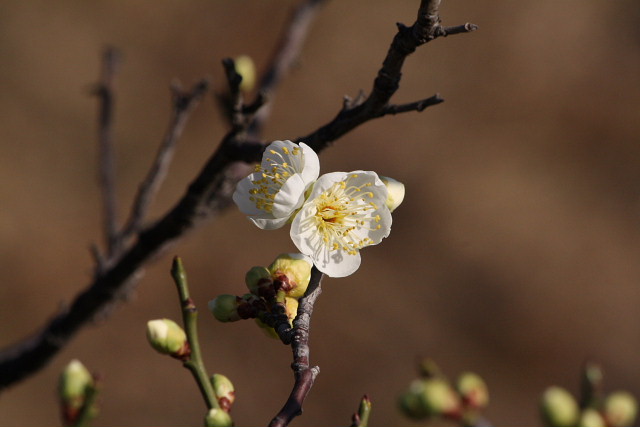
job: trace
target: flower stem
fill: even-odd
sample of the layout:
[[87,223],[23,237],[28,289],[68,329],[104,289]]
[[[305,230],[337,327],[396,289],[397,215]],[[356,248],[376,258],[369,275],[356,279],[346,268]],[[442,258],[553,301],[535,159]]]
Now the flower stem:
[[197,330],[197,309],[192,299],[190,298],[186,274],[182,261],[179,257],[175,257],[172,266],[171,273],[177,287],[180,299],[184,326],[191,352],[190,356],[183,364],[192,374],[199,388],[208,409],[220,408],[217,397],[214,391],[202,359],[200,349]]

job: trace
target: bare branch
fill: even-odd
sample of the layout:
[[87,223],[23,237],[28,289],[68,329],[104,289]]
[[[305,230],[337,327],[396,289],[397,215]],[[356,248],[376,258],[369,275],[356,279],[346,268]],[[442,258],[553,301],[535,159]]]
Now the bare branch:
[[195,109],[206,92],[209,85],[206,80],[201,80],[188,92],[183,92],[177,83],[171,86],[173,97],[173,111],[169,126],[165,134],[154,161],[147,175],[139,188],[131,210],[130,216],[121,234],[123,241],[140,230],[154,197],[167,174],[175,149],[176,143],[182,134],[191,112]]
[[410,103],[397,105],[392,104],[385,107],[381,112],[381,116],[389,114],[395,115],[396,114],[413,111],[421,112],[428,107],[436,105],[445,101],[441,98],[439,94],[436,94],[431,97],[418,101]]
[[293,361],[292,365],[295,381],[290,395],[283,407],[270,423],[268,427],[283,427],[288,425],[294,418],[302,413],[302,405],[320,371],[319,367],[310,367],[309,358],[309,347],[308,343],[311,318],[315,302],[322,291],[321,287],[322,273],[315,266],[312,270],[310,282],[304,297],[300,299],[297,315],[293,323],[293,336],[291,340],[291,345],[293,353]]
[[107,259],[118,251],[117,201],[115,183],[115,164],[113,148],[113,131],[114,89],[114,82],[120,60],[120,54],[113,47],[107,47],[103,53],[101,78],[95,92],[99,99],[98,143],[99,147],[99,183],[103,200],[103,207],[104,235],[106,243]]
[[376,78],[370,95],[364,100],[351,103],[347,102],[344,107],[332,121],[308,135],[296,139],[299,142],[304,141],[317,152],[321,151],[338,138],[367,121],[389,114],[412,111],[421,111],[428,106],[437,104],[444,101],[437,95],[426,100],[419,101],[401,106],[390,106],[389,101],[398,89],[401,76],[401,72],[405,59],[419,47],[438,37],[461,32],[476,30],[476,25],[468,24],[458,27],[442,27],[440,23],[439,10],[440,0],[422,0],[420,5],[415,23],[410,28],[402,24],[397,24],[398,29]]
[[446,27],[441,27],[441,33],[440,35],[445,37],[450,35],[461,34],[470,32],[475,31],[479,28],[477,25],[470,23],[466,23],[458,26]]
[[[238,180],[247,175],[249,169],[245,162],[259,161],[264,146],[257,137],[270,110],[264,107],[257,111],[247,135],[244,129],[235,128],[230,131],[192,182],[183,196],[168,213],[151,227],[138,233],[138,240],[102,270],[98,269],[94,279],[74,300],[68,309],[58,314],[34,335],[0,351],[0,390],[42,369],[78,330],[111,304],[128,284],[136,281],[144,265],[202,220],[210,217],[230,205],[231,195]],[[440,1],[422,1],[416,23],[411,27],[400,26],[376,79],[370,97],[355,106],[343,109],[334,120],[298,141],[306,141],[317,153],[338,138],[364,122],[394,112],[421,110],[404,106],[390,106],[388,102],[397,89],[404,60],[416,47],[444,34],[436,12]],[[323,0],[305,0],[294,14],[280,48],[274,56],[274,62],[262,82],[264,93],[270,95],[296,58],[311,21]],[[291,419],[298,413],[292,409],[301,403],[318,371],[308,367],[296,372],[296,384],[289,400],[281,412],[285,418],[276,417],[274,421]],[[300,334],[305,331],[297,331],[292,341]]]

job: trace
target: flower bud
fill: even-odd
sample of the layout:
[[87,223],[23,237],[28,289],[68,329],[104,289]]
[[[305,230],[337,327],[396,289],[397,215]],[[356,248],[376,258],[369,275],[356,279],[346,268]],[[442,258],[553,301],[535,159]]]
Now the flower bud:
[[423,392],[425,404],[428,411],[431,415],[452,416],[457,414],[460,410],[460,401],[459,397],[448,382],[441,378],[434,378],[430,379],[424,380],[424,390]]
[[211,408],[205,417],[204,424],[205,427],[229,427],[233,426],[233,422],[231,417],[228,412],[218,408]]
[[304,255],[295,253],[296,254],[282,254],[269,266],[269,270],[274,280],[274,284],[277,290],[281,289],[285,291],[286,296],[292,298],[299,298],[303,296],[306,291],[310,280],[313,263],[310,258]]
[[610,394],[606,399],[604,403],[603,413],[609,427],[625,427],[633,425],[637,416],[638,408],[637,401],[634,396],[627,392],[623,391],[619,391]]
[[405,186],[400,182],[389,177],[379,176],[380,180],[384,183],[387,188],[388,192],[388,196],[386,201],[386,205],[392,213],[402,202],[404,198],[405,194]]
[[426,418],[429,414],[428,408],[426,406],[424,398],[424,380],[414,380],[411,384],[409,389],[399,398],[399,407],[403,414],[408,417],[415,420],[421,420]]
[[582,413],[579,420],[578,427],[606,427],[605,421],[601,414],[596,410],[592,408],[586,408]]
[[233,385],[231,381],[225,376],[221,374],[216,373],[211,376],[211,382],[216,396],[218,400],[220,406],[224,411],[229,412],[233,403],[235,399],[235,390]]
[[183,329],[173,321],[169,319],[159,319],[147,321],[147,338],[152,347],[161,354],[165,354],[180,358],[187,358],[190,354],[190,350],[186,335]]
[[82,363],[78,360],[74,359],[65,367],[59,378],[58,391],[61,404],[61,414],[64,425],[73,425],[81,412],[86,403],[92,406],[88,409],[93,414],[97,409],[89,403],[91,391],[95,392],[95,382],[93,377]]
[[541,411],[543,420],[546,426],[551,427],[569,427],[574,425],[578,422],[579,411],[578,406],[573,396],[566,390],[557,386],[553,386],[546,389],[541,400]]
[[419,367],[418,365],[420,376],[425,379],[430,378],[443,378],[444,376],[440,368],[433,359],[425,358],[420,361]]
[[477,409],[483,408],[487,406],[489,402],[489,394],[487,386],[483,379],[479,376],[470,372],[466,372],[459,376],[455,387],[465,403],[472,408]]
[[242,76],[242,80],[240,84],[240,90],[244,92],[248,92],[252,90],[255,86],[256,74],[255,66],[253,61],[251,57],[247,55],[242,55],[235,58],[234,60],[236,72]]
[[237,311],[239,302],[236,296],[227,294],[223,294],[208,302],[208,307],[218,321],[223,322],[230,322],[240,320],[241,318]]
[[65,405],[78,409],[81,407],[84,402],[87,387],[92,386],[94,382],[93,377],[83,364],[79,360],[74,359],[66,366],[61,375],[59,381],[59,392],[60,398]]
[[245,274],[245,282],[250,292],[257,296],[266,296],[270,289],[273,294],[272,280],[270,271],[265,267],[257,266],[252,268]]

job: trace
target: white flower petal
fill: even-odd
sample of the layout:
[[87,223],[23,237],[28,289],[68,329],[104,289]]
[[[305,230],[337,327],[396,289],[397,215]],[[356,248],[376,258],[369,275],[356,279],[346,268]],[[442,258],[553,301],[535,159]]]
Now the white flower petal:
[[301,142],[299,145],[302,149],[304,160],[304,167],[301,172],[302,178],[305,183],[307,187],[317,180],[319,175],[320,167],[319,163],[319,159],[317,155],[314,150],[310,148],[307,144]]
[[316,267],[322,272],[330,277],[336,278],[349,276],[355,272],[359,267],[361,263],[361,257],[359,252],[357,252],[353,255],[346,253],[348,252],[338,250],[336,251],[329,252],[327,257],[322,260],[318,260]]
[[280,228],[286,224],[289,219],[289,217],[278,218],[272,219],[259,218],[255,217],[248,217],[255,225],[261,229],[266,230],[271,230]]
[[247,215],[265,215],[265,211],[257,208],[256,203],[251,200],[250,190],[255,187],[252,181],[259,179],[260,174],[252,173],[238,183],[232,197],[234,201],[237,205],[241,212]]
[[287,180],[277,193],[273,201],[272,214],[275,218],[290,217],[293,212],[301,206],[304,200],[305,183],[299,175],[294,175]]
[[339,172],[331,173],[321,176],[314,185],[307,200],[294,219],[291,228],[290,235],[295,245],[302,253],[311,257],[319,270],[332,277],[344,277],[356,271],[360,264],[359,250],[364,247],[377,244],[389,234],[392,221],[390,212],[385,203],[387,196],[387,188],[373,171],[355,171],[349,173]]

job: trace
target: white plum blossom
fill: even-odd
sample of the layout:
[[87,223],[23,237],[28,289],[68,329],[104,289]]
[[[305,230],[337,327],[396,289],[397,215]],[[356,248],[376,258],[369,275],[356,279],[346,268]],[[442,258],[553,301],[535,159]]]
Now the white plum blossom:
[[317,155],[310,147],[303,143],[297,144],[287,140],[273,142],[265,149],[261,164],[256,166],[256,171],[239,182],[232,198],[244,214],[261,229],[274,229],[282,227],[302,205],[305,199],[305,192],[318,177],[319,173],[319,160]]
[[343,277],[354,273],[358,268],[361,261],[359,250],[364,247],[377,244],[390,233],[392,219],[390,211],[386,205],[388,189],[375,172],[367,171],[337,172],[322,175],[315,183],[306,201],[293,220],[290,233],[292,239],[299,251],[312,258],[316,267],[322,272],[331,277]]

